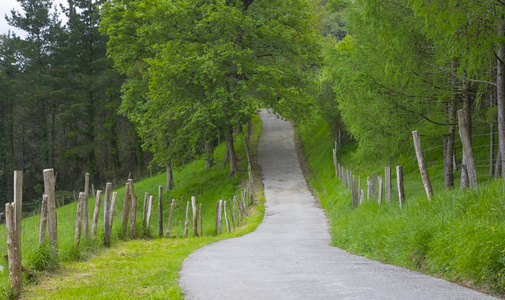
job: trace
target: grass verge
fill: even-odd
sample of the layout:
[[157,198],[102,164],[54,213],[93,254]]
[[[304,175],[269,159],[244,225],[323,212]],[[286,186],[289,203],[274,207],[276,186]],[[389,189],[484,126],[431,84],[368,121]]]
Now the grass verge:
[[[158,214],[153,212],[149,228],[142,228],[142,200],[146,192],[157,197],[158,186],[164,186],[165,174],[160,174],[134,183],[139,203],[137,209],[137,233],[141,239],[137,240],[129,240],[121,235],[121,216],[124,194],[124,187],[118,187],[118,201],[115,212],[112,233],[112,247],[108,249],[103,247],[103,227],[99,228],[97,241],[82,239],[80,248],[76,249],[73,243],[76,203],[69,204],[58,209],[59,267],[53,263],[38,265],[38,261],[47,262],[48,254],[44,255],[44,248],[38,249],[38,228],[39,216],[34,216],[23,220],[23,265],[37,270],[37,277],[24,281],[31,283],[24,286],[22,297],[28,299],[113,299],[136,298],[165,299],[183,299],[182,292],[178,285],[178,274],[184,259],[192,252],[202,246],[222,239],[239,236],[252,231],[262,221],[264,213],[264,200],[262,184],[256,162],[256,147],[261,131],[261,120],[254,116],[251,144],[256,205],[250,208],[249,216],[234,231],[215,237],[215,204],[220,199],[227,200],[240,193],[247,175],[243,134],[236,139],[236,146],[241,172],[234,178],[227,177],[228,169],[219,163],[209,169],[205,169],[205,161],[197,160],[174,172],[175,189],[164,193],[164,218],[166,227],[171,199],[176,199],[176,204],[172,221],[172,238],[151,238],[157,236]],[[203,207],[203,237],[193,237],[190,230],[189,238],[183,238],[186,203],[193,195]],[[10,298],[8,272],[4,271],[0,279],[0,298]],[[221,144],[215,151],[216,161],[223,159],[225,148]],[[89,206],[91,216],[95,200],[91,197]],[[5,234],[5,226],[0,226],[0,236]],[[157,200],[152,211],[157,212]],[[103,225],[103,214],[99,223]]]
[[[428,201],[423,191],[418,170],[414,168],[405,175],[409,178],[416,178],[418,187],[409,190],[405,207],[399,208],[397,195],[393,195],[391,203],[379,205],[375,199],[367,200],[356,209],[352,209],[351,194],[335,176],[331,150],[334,146],[334,138],[330,135],[327,124],[320,120],[304,126],[297,126],[310,171],[307,177],[310,185],[326,211],[331,224],[332,245],[342,248],[349,252],[365,256],[377,260],[420,271],[456,282],[499,296],[505,293],[505,203],[505,185],[503,180],[489,180],[482,182],[477,190],[461,190],[457,188],[449,190],[438,188],[432,201]],[[358,170],[362,174],[380,173],[382,167],[373,162],[368,165],[360,164],[353,165],[352,145],[348,145],[339,151],[339,159],[351,170]]]

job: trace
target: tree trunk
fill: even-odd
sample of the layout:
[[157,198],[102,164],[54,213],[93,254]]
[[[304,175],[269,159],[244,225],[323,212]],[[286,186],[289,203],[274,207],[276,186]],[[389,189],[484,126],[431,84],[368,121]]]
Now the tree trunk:
[[230,164],[230,168],[229,177],[234,177],[238,171],[238,167],[236,154],[234,146],[233,129],[231,126],[228,130],[226,138],[226,145],[228,149]]
[[[504,163],[505,159],[505,62],[503,61],[505,58],[505,44],[503,41],[500,45],[497,56],[498,56],[497,63],[497,77],[496,81],[497,87],[497,97],[498,119],[498,147],[500,155],[502,170],[502,177],[505,177],[505,168],[503,168]],[[505,36],[505,16],[502,12],[499,17],[498,24],[498,36],[501,37]]]
[[173,173],[171,165],[171,163],[169,163],[166,167],[167,182],[166,185],[165,190],[167,191],[173,189],[175,186],[173,180]]
[[213,156],[213,148],[210,141],[205,137],[204,138],[204,146],[206,154],[206,167],[207,169],[213,166],[214,165]]

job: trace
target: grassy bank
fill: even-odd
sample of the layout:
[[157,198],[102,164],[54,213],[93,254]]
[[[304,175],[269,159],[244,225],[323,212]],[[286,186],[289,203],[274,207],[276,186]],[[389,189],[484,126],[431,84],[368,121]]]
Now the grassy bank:
[[[311,186],[327,212],[331,225],[332,244],[353,253],[366,256],[381,261],[417,270],[498,294],[505,294],[505,209],[505,185],[503,180],[486,180],[485,170],[479,172],[480,184],[478,190],[443,189],[443,178],[434,179],[435,196],[430,203],[426,198],[416,162],[412,163],[411,157],[398,158],[399,164],[409,165],[405,170],[407,200],[403,209],[398,206],[397,193],[393,193],[391,203],[379,205],[375,199],[368,199],[356,209],[352,209],[351,194],[335,176],[331,153],[334,146],[334,138],[329,134],[328,125],[323,121],[319,120],[301,127],[299,131],[310,170],[308,177]],[[357,176],[361,174],[362,190],[367,177],[373,172],[383,176],[383,163],[379,161],[364,162],[355,160],[353,156],[354,145],[346,145],[339,150],[339,160]],[[440,163],[431,163],[428,172],[434,174],[440,171]],[[476,156],[484,155],[477,150]],[[479,139],[474,139],[476,146]],[[393,186],[397,185],[394,179]]]
[[[221,239],[242,235],[253,230],[263,219],[263,191],[257,168],[253,171],[255,178],[255,201],[260,205],[252,207],[248,218],[233,232],[215,236],[215,206],[218,199],[229,200],[235,195],[239,195],[247,175],[247,162],[245,158],[244,139],[243,134],[236,139],[236,147],[241,171],[237,177],[228,178],[228,166],[224,167],[220,164],[224,156],[225,147],[221,144],[215,151],[217,164],[209,169],[205,169],[205,162],[201,160],[194,161],[174,172],[175,189],[163,193],[164,205],[164,223],[166,228],[171,199],[176,199],[172,224],[172,238],[152,238],[157,236],[158,214],[153,212],[149,228],[145,231],[142,226],[142,203],[146,192],[157,197],[159,185],[164,186],[166,178],[164,173],[134,183],[139,203],[137,210],[137,233],[141,239],[132,241],[121,235],[121,216],[124,194],[124,186],[117,188],[118,200],[115,212],[112,233],[112,247],[108,249],[103,247],[103,212],[100,216],[97,241],[84,238],[79,249],[73,246],[76,203],[69,204],[58,209],[59,265],[50,260],[50,251],[38,248],[38,231],[39,215],[24,219],[22,225],[23,265],[37,271],[37,276],[29,280],[25,277],[25,281],[30,283],[24,286],[23,297],[30,299],[77,299],[81,298],[112,299],[131,298],[182,299],[182,293],[177,283],[178,275],[184,258],[199,247]],[[183,238],[186,204],[195,195],[197,202],[203,205],[203,237],[192,237],[192,229],[188,239]],[[261,121],[255,116],[251,138],[252,158],[256,160],[256,146],[261,130]],[[10,297],[7,269],[4,264],[4,271],[0,278],[0,299]],[[90,198],[90,217],[94,206],[94,198]],[[0,236],[5,236],[5,226],[0,226]],[[152,211],[157,212],[157,200]]]

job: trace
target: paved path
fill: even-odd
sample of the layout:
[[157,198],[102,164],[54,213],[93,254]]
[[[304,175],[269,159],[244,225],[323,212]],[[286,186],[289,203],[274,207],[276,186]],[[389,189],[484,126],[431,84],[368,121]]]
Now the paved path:
[[272,114],[262,111],[263,131],[259,144],[258,155],[264,178],[266,204],[266,211],[264,220],[255,231],[243,237],[225,240],[203,247],[192,254],[184,261],[180,282],[187,299],[273,299],[277,300],[294,299],[475,299],[494,299],[488,296],[443,280],[431,277],[412,271],[349,254],[338,248],[329,246],[330,239],[327,220],[323,211],[316,207],[314,199],[307,187],[299,165],[294,145],[293,129],[290,123],[275,118]]

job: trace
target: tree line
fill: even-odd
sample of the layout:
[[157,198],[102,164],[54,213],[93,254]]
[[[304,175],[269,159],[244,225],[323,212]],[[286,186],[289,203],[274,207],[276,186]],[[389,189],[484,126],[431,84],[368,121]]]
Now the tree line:
[[389,1],[367,0],[330,0],[324,3],[323,26],[326,37],[323,53],[324,63],[320,71],[316,101],[324,117],[332,126],[337,136],[341,128],[340,137],[355,139],[358,144],[357,155],[378,157],[388,164],[412,145],[409,141],[412,130],[418,130],[426,141],[444,145],[444,171],[446,188],[454,185],[454,160],[458,126],[457,111],[464,108],[467,122],[467,130],[472,136],[472,131],[491,133],[491,137],[498,136],[498,150],[493,148],[496,141],[491,139],[491,154],[496,162],[493,167],[496,174],[505,174],[502,167],[505,155],[505,3],[499,0],[482,1],[468,0],[393,0]]
[[[12,11],[6,18],[11,26],[22,30],[27,34],[23,38],[11,32],[0,35],[0,128],[0,202],[10,202],[12,195],[12,170],[20,170],[24,172],[25,202],[42,197],[42,169],[54,168],[57,175],[58,190],[72,190],[81,185],[86,172],[90,172],[91,182],[96,184],[127,177],[130,171],[136,175],[141,175],[146,165],[146,160],[149,156],[141,147],[140,139],[132,123],[126,118],[116,113],[121,101],[121,86],[125,78],[114,71],[111,60],[106,56],[107,37],[98,32],[100,18],[99,5],[104,1],[68,0],[65,7],[57,7],[52,0],[19,0],[23,11]],[[61,21],[64,15],[66,24]]]
[[225,164],[229,162],[231,177],[239,171],[234,146],[235,134],[248,124],[257,107],[266,107],[293,119],[304,118],[313,106],[312,97],[315,68],[320,62],[320,36],[317,30],[316,2],[309,0],[86,0],[68,0],[65,6],[56,7],[51,0],[18,0],[24,11],[13,11],[7,18],[9,24],[26,32],[25,39],[10,33],[0,36],[0,83],[3,88],[0,93],[0,190],[2,202],[10,198],[13,170],[23,170],[27,198],[41,197],[42,169],[55,168],[59,190],[70,190],[83,181],[84,173],[90,173],[90,181],[98,183],[125,176],[131,171],[140,176],[148,163],[167,168],[167,189],[173,185],[171,170],[196,157],[205,157],[208,168],[215,163],[213,151],[219,142],[227,141]]

